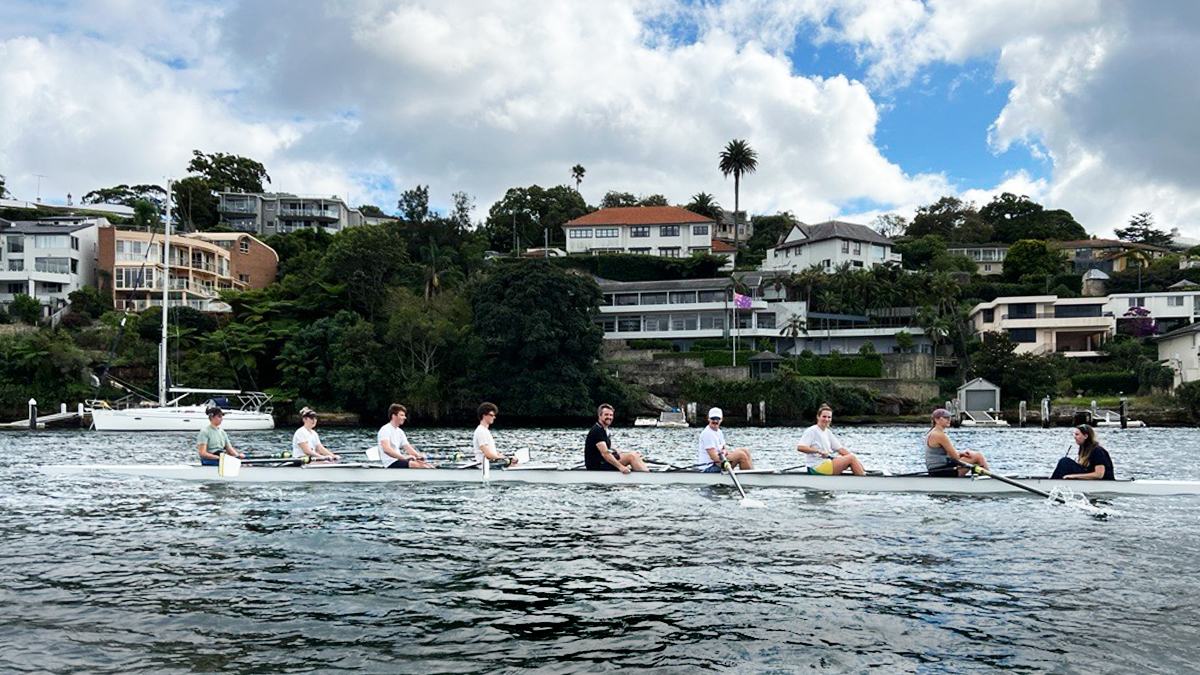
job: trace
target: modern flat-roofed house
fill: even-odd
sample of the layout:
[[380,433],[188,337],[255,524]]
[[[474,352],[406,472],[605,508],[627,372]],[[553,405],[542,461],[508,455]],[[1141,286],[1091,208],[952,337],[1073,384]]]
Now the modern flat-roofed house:
[[368,221],[358,209],[352,208],[337,196],[304,196],[285,193],[260,193],[220,192],[218,208],[221,224],[234,230],[264,236],[289,233],[304,229],[322,229],[331,234],[347,228],[362,225]]
[[[234,271],[234,255],[240,255],[244,244],[247,257],[267,257],[265,253],[257,249],[261,242],[232,239],[206,240],[216,233],[200,234],[172,235],[170,245],[170,291],[172,307],[178,303],[202,311],[215,312],[228,311],[230,307],[219,299],[219,291],[227,289],[245,290],[253,287],[249,279],[266,278],[267,273],[258,269],[259,263],[243,262],[245,280]],[[100,228],[97,266],[102,273],[97,284],[102,292],[111,293],[115,309],[139,312],[153,306],[161,306],[165,273],[162,257],[163,234],[118,229],[109,226]],[[274,280],[274,274],[270,272],[270,278],[262,287]]]
[[1200,318],[1200,286],[1189,290],[1173,290],[1154,292],[1128,293],[1112,294],[1107,297],[1106,311],[1116,317],[1119,325],[1123,320],[1153,320],[1157,326],[1157,332],[1164,333],[1194,322]]
[[50,311],[67,304],[69,294],[83,286],[94,284],[98,234],[101,225],[110,226],[105,218],[58,217],[34,221],[8,221],[0,219],[0,301],[6,309],[18,293],[31,296]]
[[1003,272],[1003,263],[1010,246],[1003,244],[990,244],[968,245],[956,244],[947,247],[947,253],[954,255],[962,255],[975,262],[977,267],[976,272],[983,276],[1000,276]]
[[1092,269],[1098,269],[1107,273],[1121,272],[1137,266],[1136,258],[1140,255],[1148,262],[1162,257],[1171,251],[1164,248],[1143,244],[1118,240],[1098,239],[1076,240],[1078,241],[1048,242],[1050,246],[1064,252],[1072,271],[1082,273]]
[[601,209],[563,224],[568,254],[629,253],[678,258],[698,253],[712,254],[714,220],[679,207],[669,206],[621,207]]
[[842,264],[846,264],[855,269],[890,263],[900,263],[901,255],[895,252],[892,240],[865,226],[841,221],[829,221],[813,225],[797,223],[783,236],[775,247],[767,249],[766,257],[762,265],[762,270],[787,270],[798,272],[816,265],[827,272],[832,272]]
[[1111,312],[1106,311],[1107,297],[1059,298],[1054,295],[1003,297],[977,305],[970,310],[969,321],[973,333],[976,337],[986,332],[1005,333],[1017,343],[1016,353],[1046,354],[1055,352],[1067,357],[1093,357],[1101,355],[1098,348],[1113,336],[1116,326],[1116,319]]

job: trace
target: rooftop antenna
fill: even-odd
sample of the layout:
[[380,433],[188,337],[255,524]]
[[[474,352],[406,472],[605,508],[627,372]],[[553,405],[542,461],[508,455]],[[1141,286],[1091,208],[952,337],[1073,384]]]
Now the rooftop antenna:
[[38,179],[37,187],[37,191],[36,202],[40,204],[41,203],[40,194],[40,188],[41,180],[47,176],[39,174],[34,174]]

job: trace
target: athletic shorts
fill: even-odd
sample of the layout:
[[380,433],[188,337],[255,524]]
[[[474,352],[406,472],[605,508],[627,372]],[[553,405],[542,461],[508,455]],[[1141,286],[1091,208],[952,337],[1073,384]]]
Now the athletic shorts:
[[701,470],[701,472],[706,473],[719,473],[723,471],[721,465],[713,463],[709,465]]
[[814,467],[808,467],[808,473],[822,475],[833,475],[833,461],[830,459],[826,459]]
[[927,472],[930,477],[959,477],[958,468],[952,465],[948,465],[934,469],[928,469]]
[[390,469],[395,468],[409,468],[409,459],[398,459],[386,467]]
[[219,466],[219,460],[205,458],[201,458],[201,466]]

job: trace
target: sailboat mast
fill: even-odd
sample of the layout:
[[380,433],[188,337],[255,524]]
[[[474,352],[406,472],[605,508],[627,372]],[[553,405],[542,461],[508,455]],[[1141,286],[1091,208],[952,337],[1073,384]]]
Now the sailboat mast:
[[168,179],[167,184],[166,211],[166,221],[163,251],[163,265],[162,270],[163,296],[161,338],[159,348],[159,406],[164,408],[167,404],[168,376],[167,372],[168,354],[167,346],[168,328],[168,306],[170,279],[170,237],[172,229],[171,197],[172,181]]

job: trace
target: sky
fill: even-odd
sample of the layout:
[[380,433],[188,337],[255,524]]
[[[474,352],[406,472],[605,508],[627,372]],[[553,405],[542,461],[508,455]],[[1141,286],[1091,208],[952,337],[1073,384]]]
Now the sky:
[[193,150],[241,155],[265,164],[273,190],[302,195],[336,195],[354,205],[374,204],[393,214],[401,191],[428,184],[433,207],[446,211],[456,191],[471,195],[479,222],[510,187],[573,185],[572,166],[585,167],[580,193],[593,206],[610,190],[665,197],[681,206],[706,191],[728,210],[734,206],[733,181],[718,170],[719,153],[731,139],[744,139],[758,154],[758,170],[742,179],[741,207],[753,214],[790,213],[807,223],[838,219],[867,224],[882,213],[912,214],[946,195],[983,205],[1006,190],[1071,214],[1094,236],[1109,237],[1138,213],[1150,212],[1157,228],[1200,239],[1200,3],[1190,0],[712,0],[434,0],[5,0],[0,6],[0,169],[14,198],[60,204],[99,188],[183,178]]

